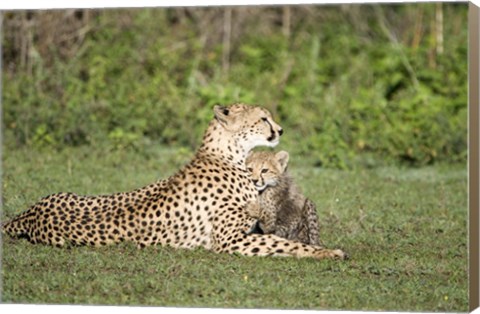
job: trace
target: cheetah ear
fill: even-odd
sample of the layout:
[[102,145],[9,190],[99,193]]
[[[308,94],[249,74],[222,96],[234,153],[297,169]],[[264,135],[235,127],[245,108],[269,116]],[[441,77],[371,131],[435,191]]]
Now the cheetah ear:
[[227,124],[230,118],[230,111],[228,107],[220,105],[215,105],[213,109],[214,111],[215,118],[223,125]]
[[281,167],[282,172],[284,172],[286,171],[289,159],[289,155],[288,152],[284,151],[279,151],[279,152],[275,154],[275,156]]

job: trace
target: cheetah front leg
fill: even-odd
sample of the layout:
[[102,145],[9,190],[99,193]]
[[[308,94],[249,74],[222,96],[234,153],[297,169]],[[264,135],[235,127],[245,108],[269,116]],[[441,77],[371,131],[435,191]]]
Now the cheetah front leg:
[[258,201],[247,203],[245,210],[248,216],[253,218],[258,219],[260,227],[264,234],[274,233],[276,226],[276,216],[277,218],[276,212],[274,208],[265,207],[265,205]]
[[259,221],[260,228],[262,229],[265,234],[274,233],[277,227],[276,224],[277,215],[275,210],[263,210],[260,216]]
[[213,249],[218,252],[234,253],[235,252],[248,256],[284,256],[301,258],[308,257],[319,259],[333,258],[336,259],[345,259],[349,257],[341,249],[327,249],[320,246],[315,246],[309,245],[296,241],[284,239],[272,234],[261,235],[257,234],[249,234],[237,233],[235,238],[220,246],[215,246]]

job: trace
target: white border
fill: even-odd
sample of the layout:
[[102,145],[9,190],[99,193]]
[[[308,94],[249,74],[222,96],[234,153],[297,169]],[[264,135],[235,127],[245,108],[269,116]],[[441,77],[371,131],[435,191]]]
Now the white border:
[[[159,0],[70,0],[66,1],[50,0],[0,0],[0,10],[50,9],[89,8],[124,8],[186,6],[217,6],[230,5],[234,6],[245,5],[290,5],[313,4],[378,3],[443,2],[457,2],[459,1],[429,0],[416,1],[414,0],[362,0],[351,1],[345,0],[328,0],[324,1],[312,0],[308,1],[302,0],[293,1],[289,0],[229,0],[225,1],[211,0],[200,0],[196,1],[186,0],[175,0],[177,1]],[[84,313],[88,311],[91,313],[113,313],[117,314],[132,313],[152,313],[173,314],[183,313],[186,311],[193,311],[197,314],[224,313],[252,314],[261,313],[308,313],[303,310],[297,311],[249,309],[197,308],[149,307],[113,306],[60,305],[46,305],[0,304],[0,309],[2,313],[14,313],[24,311],[34,312],[40,314],[45,313],[52,314],[69,312],[69,314]],[[332,311],[307,311],[311,313],[329,313],[333,314],[368,313],[376,314],[381,312]],[[462,2],[471,2],[480,7],[480,0],[460,1]],[[478,308],[471,313],[480,314],[480,308]],[[393,314],[406,312],[383,312]]]

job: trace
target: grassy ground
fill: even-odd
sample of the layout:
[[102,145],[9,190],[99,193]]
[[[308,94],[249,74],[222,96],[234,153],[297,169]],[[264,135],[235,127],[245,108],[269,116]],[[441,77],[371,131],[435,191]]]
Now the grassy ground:
[[[102,248],[79,247],[65,250],[31,244],[3,236],[1,301],[7,303],[48,303],[103,304],[251,308],[439,311],[467,311],[468,299],[467,254],[467,173],[465,165],[439,166],[416,169],[387,168],[347,171],[327,170],[305,166],[301,159],[292,156],[291,171],[304,191],[317,205],[321,221],[321,238],[326,246],[343,248],[352,256],[348,262],[279,258],[251,258],[234,255],[217,255],[201,249],[190,251],[158,247],[139,250],[128,244]],[[153,147],[141,152],[78,148],[65,150],[54,154],[29,150],[3,150],[3,219],[12,217],[43,196],[54,192],[67,191],[85,194],[99,194],[130,190],[167,176],[188,160],[191,155],[188,151]]]

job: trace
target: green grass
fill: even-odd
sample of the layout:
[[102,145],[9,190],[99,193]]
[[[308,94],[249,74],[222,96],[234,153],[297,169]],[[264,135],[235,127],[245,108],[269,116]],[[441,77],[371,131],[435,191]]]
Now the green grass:
[[[358,169],[349,171],[327,170],[306,166],[301,157],[291,156],[291,171],[304,192],[316,202],[321,222],[321,239],[327,247],[344,248],[352,258],[347,261],[317,261],[310,259],[260,258],[215,254],[199,248],[191,251],[160,247],[139,250],[130,244],[100,248],[78,247],[62,249],[30,244],[25,241],[3,236],[1,301],[7,303],[118,304],[127,305],[259,308],[430,311],[468,311],[467,244],[467,171],[465,165],[440,165],[417,169],[397,168]],[[106,151],[101,148],[71,148],[58,152],[45,152],[28,149],[5,149],[3,155],[3,206],[2,219],[11,218],[45,195],[61,191],[69,191],[85,194],[99,194],[130,190],[167,176],[188,161],[192,154],[188,151],[154,146],[142,151]]]

